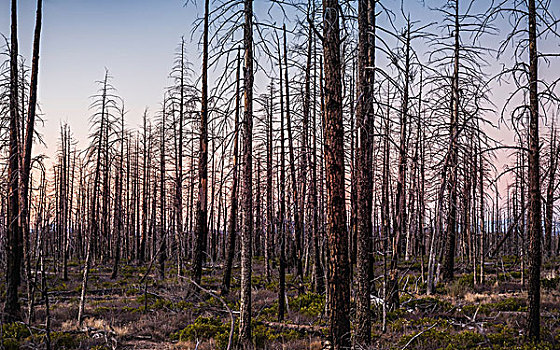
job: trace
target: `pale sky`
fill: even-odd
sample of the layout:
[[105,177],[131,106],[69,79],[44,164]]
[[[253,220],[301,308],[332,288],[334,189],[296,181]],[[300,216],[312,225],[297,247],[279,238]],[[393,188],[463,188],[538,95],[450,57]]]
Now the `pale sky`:
[[[186,8],[181,0],[44,0],[44,9],[39,78],[39,101],[46,120],[45,127],[39,129],[44,135],[49,149],[45,152],[50,155],[55,151],[61,121],[67,121],[75,137],[85,146],[89,128],[89,110],[90,98],[98,87],[95,82],[102,79],[106,66],[114,78],[112,82],[120,96],[124,98],[128,111],[129,126],[136,127],[140,122],[140,117],[146,105],[154,112],[162,99],[164,88],[170,83],[167,79],[172,66],[175,52],[183,35],[190,41],[192,24],[198,10],[191,2]],[[36,4],[34,0],[19,0],[19,40],[20,52],[29,60],[31,49]],[[0,33],[9,36],[9,0],[0,0]],[[198,57],[197,44],[192,46],[194,60]]]
[[[85,148],[90,126],[89,122],[91,97],[98,88],[96,81],[102,79],[106,66],[114,78],[112,82],[119,95],[124,98],[128,110],[127,121],[129,127],[136,128],[140,123],[143,110],[147,107],[153,112],[159,108],[165,86],[169,85],[168,77],[176,50],[183,35],[188,42],[189,58],[197,70],[200,54],[197,43],[200,33],[191,34],[191,29],[198,14],[202,12],[201,1],[190,0],[187,7],[183,6],[186,0],[44,0],[43,29],[42,33],[39,86],[39,101],[46,120],[45,127],[39,127],[39,131],[43,133],[48,149],[37,147],[35,153],[43,152],[50,156],[55,152],[61,121],[68,121],[75,138],[80,141],[79,148]],[[19,42],[21,54],[30,59],[36,0],[19,0]],[[440,14],[427,9],[441,4],[443,0],[426,0],[424,7],[421,0],[404,0],[405,12],[410,12],[413,20],[419,20],[422,24],[435,21],[441,23]],[[0,33],[9,36],[10,14],[10,0],[0,0]],[[539,41],[540,49],[546,52],[560,52],[560,40],[553,38]],[[541,65],[541,76],[560,76],[558,57],[553,59],[551,66]],[[499,108],[511,89],[507,87],[495,87],[492,91],[494,101]],[[489,132],[493,137],[508,143],[512,142],[511,131],[503,128]],[[265,17],[270,2],[266,0],[255,0],[256,12]],[[400,15],[400,0],[387,0],[383,3],[393,8],[396,15]],[[504,29],[499,35],[487,41],[488,45],[496,46],[506,33]],[[560,14],[560,0],[552,0],[550,9],[556,14]],[[495,72],[500,66],[493,58],[488,58]],[[503,153],[498,163],[502,164],[506,160]],[[283,22],[281,17],[271,19],[279,23]]]

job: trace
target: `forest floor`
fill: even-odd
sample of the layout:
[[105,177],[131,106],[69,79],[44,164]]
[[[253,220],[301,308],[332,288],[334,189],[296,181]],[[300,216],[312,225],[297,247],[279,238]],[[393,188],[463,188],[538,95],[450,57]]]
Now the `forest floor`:
[[[145,283],[139,284],[147,269],[143,266],[125,265],[120,268],[118,278],[112,281],[110,264],[92,267],[83,327],[79,329],[76,321],[81,285],[82,266],[76,261],[69,264],[69,280],[64,282],[56,272],[49,275],[49,294],[52,349],[227,349],[231,324],[229,308],[237,321],[239,308],[239,265],[234,268],[231,293],[223,298],[227,309],[219,298],[200,290],[187,279],[177,277],[175,269],[168,268],[166,280],[158,280],[155,274],[150,274]],[[516,257],[505,257],[488,263],[485,272],[485,283],[474,285],[472,272],[462,271],[460,261],[454,282],[438,284],[435,295],[427,296],[423,294],[424,284],[420,281],[420,263],[403,263],[399,266],[401,275],[401,304],[399,309],[387,313],[386,332],[382,331],[382,307],[374,302],[372,306],[374,321],[372,331],[373,349],[560,349],[560,278],[558,274],[559,260],[545,261],[542,276],[542,308],[541,315],[542,343],[538,345],[526,344],[524,330],[527,305],[527,293],[521,282],[521,272]],[[317,350],[325,348],[326,321],[324,296],[301,290],[312,290],[310,281],[295,283],[291,274],[287,276],[288,310],[285,324],[277,323],[277,278],[267,282],[264,277],[262,259],[255,258],[253,274],[253,335],[255,347],[259,349],[302,349]],[[2,344],[5,349],[33,349],[44,348],[45,332],[45,303],[41,298],[37,303],[34,323],[30,325],[20,323],[3,325],[1,329]],[[202,281],[203,287],[219,295],[222,273],[222,267],[206,267]],[[234,322],[234,343],[237,337],[237,322]],[[381,288],[382,277],[376,280],[376,287]],[[25,294],[22,287],[22,299],[25,303]],[[378,273],[384,269],[379,264]]]

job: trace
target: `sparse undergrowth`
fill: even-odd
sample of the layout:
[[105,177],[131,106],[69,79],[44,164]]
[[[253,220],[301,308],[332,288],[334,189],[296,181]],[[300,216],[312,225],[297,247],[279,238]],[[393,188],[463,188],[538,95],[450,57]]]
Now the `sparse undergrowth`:
[[[55,275],[49,275],[51,290],[51,343],[54,349],[110,349],[116,343],[120,349],[134,349],[137,343],[142,348],[183,349],[226,349],[230,332],[230,315],[218,298],[201,292],[187,281],[176,276],[176,270],[168,267],[166,280],[158,280],[154,272],[148,277],[146,290],[137,282],[147,271],[145,267],[123,266],[117,279],[110,280],[110,267],[96,266],[89,291],[100,291],[89,295],[86,307],[86,332],[78,329],[75,320],[79,295],[80,266],[71,262],[69,281],[62,281]],[[425,285],[420,281],[418,263],[404,263],[400,269],[409,271],[409,280],[401,281],[401,292],[400,308],[387,312],[387,332],[383,333],[381,326],[383,314],[378,298],[372,305],[374,349],[442,349],[486,349],[503,350],[560,349],[560,304],[559,279],[553,276],[542,279],[543,291],[543,342],[537,345],[525,344],[523,332],[527,308],[526,295],[520,281],[521,274],[508,259],[504,259],[505,272],[489,274],[484,285],[475,284],[473,273],[458,274],[453,281],[445,284],[439,283],[435,295],[427,296],[421,293]],[[259,349],[322,349],[325,340],[322,333],[308,329],[324,330],[328,323],[325,296],[310,291],[311,282],[305,278],[303,283],[293,283],[293,275],[288,274],[287,287],[287,313],[284,323],[277,323],[278,304],[277,299],[278,280],[274,277],[268,281],[262,275],[263,266],[257,262],[254,273],[254,317],[252,326],[253,344]],[[39,302],[36,308],[36,322],[30,327],[22,323],[3,324],[1,338],[4,349],[35,348],[44,346],[46,335],[44,328],[44,303]],[[202,283],[207,289],[220,290],[222,269],[206,269]],[[229,309],[239,311],[239,281],[235,276],[230,294],[224,299]],[[234,314],[235,320],[233,343],[237,343],[238,329],[238,315]],[[379,295],[382,285],[377,283],[373,294]],[[290,325],[294,328],[283,328],[282,324]],[[302,284],[307,292],[301,292]],[[240,272],[235,268],[234,276]]]

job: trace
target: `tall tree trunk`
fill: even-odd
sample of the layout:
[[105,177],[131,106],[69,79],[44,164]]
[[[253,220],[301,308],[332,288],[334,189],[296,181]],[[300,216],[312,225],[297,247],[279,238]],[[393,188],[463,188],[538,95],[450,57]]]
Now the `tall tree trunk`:
[[[484,272],[485,250],[484,244],[485,240],[485,217],[484,219],[485,211],[485,204],[484,197],[485,199],[484,186],[484,165],[482,153],[479,156],[479,188],[480,206],[479,210],[480,229],[480,239],[479,243],[480,263],[479,279],[481,284],[485,283],[484,282]],[[479,149],[481,150],[480,140],[479,138]]]
[[[164,103],[162,111],[160,147],[160,197],[160,229],[158,262],[159,266],[158,273],[161,280],[165,279],[165,261],[167,257],[166,211],[165,204],[166,200],[165,181],[166,172],[165,157],[166,151],[165,146],[166,114],[167,112],[165,102]],[[154,199],[154,208],[157,204]],[[155,246],[155,239],[154,244]]]
[[[30,238],[29,189],[32,147],[34,131],[37,101],[37,93],[39,65],[40,40],[42,24],[42,0],[37,0],[36,17],[34,33],[33,46],[30,91],[24,143],[23,146],[24,150],[22,167],[21,172],[21,183],[19,196],[20,212],[20,225],[23,232],[25,268],[27,284],[28,302],[31,302],[33,292],[33,287],[31,284],[31,263]],[[28,322],[32,317],[32,309],[28,308],[29,316]]]
[[317,110],[316,105],[317,97],[316,80],[317,74],[316,55],[316,42],[314,41],[313,51],[314,61],[313,92],[313,102],[312,141],[312,164],[313,164],[311,177],[310,192],[312,211],[312,220],[313,240],[314,256],[313,271],[314,291],[319,294],[324,293],[324,273],[322,267],[322,259],[319,239],[320,241],[319,222],[319,206],[317,184],[318,180],[317,171],[318,164],[317,151]]
[[448,183],[449,189],[449,217],[447,227],[447,232],[444,255],[442,277],[445,281],[453,278],[456,240],[457,222],[457,189],[458,185],[457,180],[458,154],[458,129],[459,107],[459,60],[460,54],[459,50],[460,46],[459,37],[460,24],[459,19],[459,0],[456,0],[454,17],[455,21],[454,36],[454,62],[452,82],[451,118],[450,125],[450,165],[450,178]]
[[253,73],[253,0],[244,0],[244,48],[245,52],[244,63],[244,98],[243,139],[243,182],[242,203],[243,225],[241,239],[241,285],[239,337],[243,348],[251,348],[251,292],[252,258],[253,213],[252,180],[252,148],[253,114],[253,84],[254,78]]
[[120,150],[119,165],[115,187],[115,191],[116,193],[114,207],[115,205],[115,214],[116,236],[117,234],[115,248],[113,269],[112,270],[111,279],[115,279],[117,276],[119,263],[121,256],[121,242],[124,231],[122,196],[123,192],[123,173],[124,159],[125,125],[124,121],[125,109],[123,104],[121,112],[121,131]]
[[330,250],[328,276],[329,284],[328,301],[330,313],[329,318],[329,333],[334,350],[350,348],[350,322],[349,318],[350,304],[350,283],[348,253],[348,233],[346,225],[344,166],[344,142],[342,92],[342,74],[341,70],[339,13],[340,5],[337,0],[323,0],[323,46],[325,62],[325,82],[324,86],[325,108],[323,120],[324,145],[327,191],[327,232]]
[[181,42],[180,69],[181,69],[180,76],[179,117],[179,124],[177,149],[176,172],[176,186],[175,190],[176,218],[176,239],[177,269],[178,275],[182,275],[183,254],[181,241],[182,242],[184,233],[183,230],[183,154],[183,137],[184,132],[183,128],[184,120],[184,106],[185,102],[184,81],[185,76],[184,57],[184,48],[185,42],[183,37]]
[[286,271],[286,260],[285,253],[286,237],[285,222],[286,210],[285,205],[286,201],[285,184],[286,179],[285,170],[285,148],[284,143],[285,139],[284,128],[284,100],[282,70],[282,56],[280,52],[280,44],[278,41],[279,79],[280,103],[280,162],[279,166],[280,170],[280,189],[279,187],[280,205],[279,222],[278,229],[280,238],[279,257],[279,278],[278,301],[278,321],[283,321],[284,319],[286,306]]
[[18,294],[18,289],[21,279],[20,274],[22,257],[21,256],[21,231],[19,221],[20,209],[18,196],[19,184],[19,160],[18,127],[20,123],[19,119],[18,102],[18,45],[17,22],[17,0],[11,0],[11,25],[10,58],[10,111],[9,134],[8,196],[7,225],[7,265],[6,278],[7,282],[6,293],[6,301],[4,307],[4,321],[9,322],[21,320],[20,305]]
[[235,121],[234,126],[233,156],[232,173],[232,182],[230,212],[228,231],[228,243],[226,257],[226,263],[222,282],[221,291],[221,295],[227,295],[229,292],[231,280],[231,274],[235,252],[235,246],[237,230],[237,214],[238,200],[237,196],[238,186],[238,156],[239,134],[240,128],[239,124],[240,104],[240,58],[238,54],[237,62],[236,83]]
[[201,101],[199,152],[199,162],[198,166],[199,174],[199,194],[196,207],[197,216],[196,223],[196,243],[193,273],[194,281],[200,285],[202,273],[202,266],[204,262],[206,253],[206,241],[208,233],[207,218],[207,202],[208,170],[207,166],[208,160],[208,67],[208,40],[209,0],[205,0],[205,12],[203,34],[203,49]]
[[407,129],[409,109],[409,87],[410,65],[411,53],[410,55],[411,35],[411,30],[410,17],[407,21],[405,56],[404,81],[402,107],[400,113],[400,133],[399,156],[398,177],[396,189],[396,203],[397,211],[395,233],[393,237],[391,252],[390,275],[388,283],[388,296],[389,308],[393,310],[399,307],[398,274],[398,262],[402,237],[406,235],[407,222],[406,201],[406,183],[408,143],[407,138]]
[[271,243],[274,227],[274,217],[273,212],[274,204],[273,200],[274,196],[273,191],[273,120],[274,106],[273,83],[271,83],[270,88],[269,107],[266,130],[267,130],[266,153],[267,158],[266,171],[266,213],[267,221],[264,252],[265,274],[267,281],[270,281],[271,277],[270,264],[271,256]]
[[61,127],[61,162],[59,172],[60,176],[59,185],[59,201],[60,221],[59,226],[63,247],[62,257],[63,261],[63,280],[68,280],[68,271],[67,267],[68,257],[68,251],[65,247],[69,246],[68,223],[68,187],[68,172],[69,164],[68,159],[70,146],[68,145],[69,139],[69,133],[66,125]]
[[545,253],[548,257],[552,257],[553,252],[552,243],[553,218],[554,206],[555,179],[557,168],[557,160],[560,149],[557,145],[556,138],[556,130],[553,125],[551,131],[550,144],[549,169],[547,190],[545,202],[545,218],[544,222],[545,226],[545,249],[544,247]]
[[539,131],[538,88],[538,62],[537,39],[536,16],[535,0],[528,0],[528,25],[529,47],[529,113],[530,111],[528,150],[528,164],[529,194],[528,205],[529,209],[528,218],[529,244],[529,274],[528,297],[528,312],[527,333],[529,337],[534,340],[540,340],[540,272],[542,260],[541,247],[541,198],[539,148]]
[[295,245],[294,256],[297,276],[303,279],[302,254],[302,218],[300,214],[299,203],[299,197],[295,167],[295,162],[292,127],[290,103],[289,77],[288,70],[288,62],[287,39],[285,24],[283,27],[284,38],[283,36],[284,44],[284,72],[285,80],[284,78],[286,104],[285,108],[286,120],[286,127],[288,135],[288,143],[290,162],[290,168],[292,192],[293,211],[295,230],[294,240]]
[[107,95],[108,71],[106,71],[103,83],[102,93],[100,134],[98,139],[96,165],[94,172],[94,176],[93,183],[91,187],[91,209],[89,219],[90,223],[89,224],[86,259],[84,265],[80,302],[78,308],[78,323],[81,328],[86,298],[89,275],[91,264],[91,260],[95,243],[94,239],[98,239],[99,231],[98,212],[99,208],[98,193],[101,171],[101,159],[103,144],[103,132],[106,122],[106,107]]
[[143,116],[143,161],[142,204],[142,230],[140,240],[139,253],[137,254],[139,263],[142,264],[145,262],[146,246],[147,237],[148,233],[148,191],[149,186],[148,153],[148,141],[147,137],[148,132],[147,127],[147,110],[145,110]]
[[375,0],[359,0],[358,5],[358,22],[359,30],[357,96],[356,114],[360,137],[360,141],[358,153],[358,167],[357,171],[358,181],[357,264],[356,326],[356,342],[363,346],[369,345],[371,338],[370,295],[371,291],[370,268],[371,253],[373,188],[373,171],[372,167],[373,155],[374,118],[373,111],[373,74],[375,42]]

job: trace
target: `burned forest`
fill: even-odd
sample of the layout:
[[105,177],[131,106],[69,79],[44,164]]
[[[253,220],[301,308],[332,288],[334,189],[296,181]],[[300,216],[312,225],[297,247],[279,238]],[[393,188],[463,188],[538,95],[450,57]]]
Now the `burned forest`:
[[0,349],[219,349],[223,350],[274,349],[313,350],[560,349],[560,114],[560,3],[554,0],[254,0],[81,1],[2,0],[0,17]]

